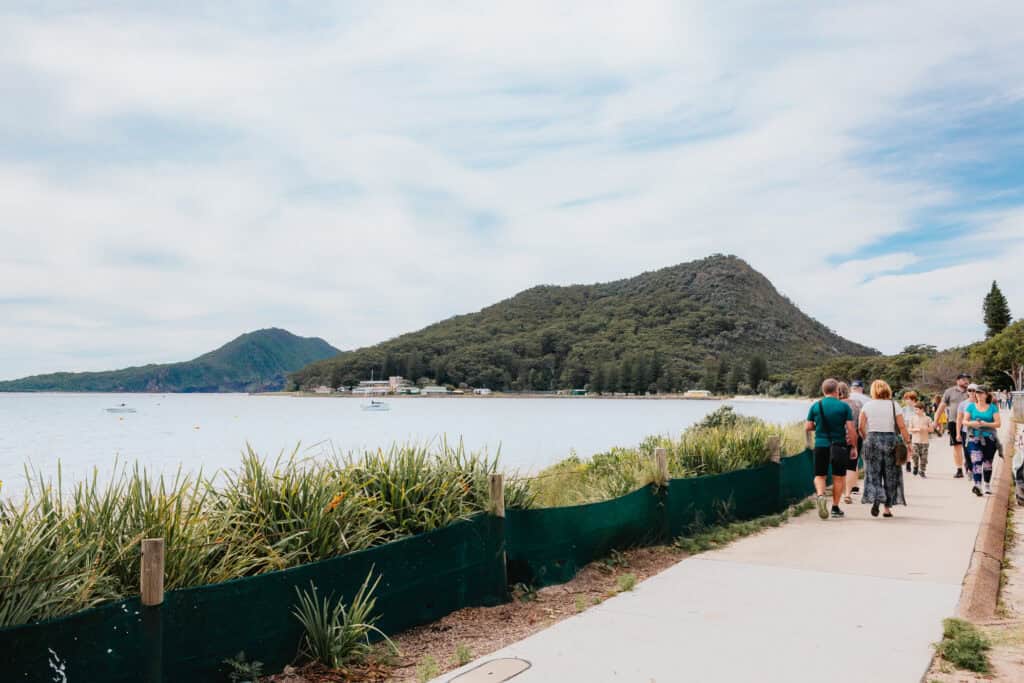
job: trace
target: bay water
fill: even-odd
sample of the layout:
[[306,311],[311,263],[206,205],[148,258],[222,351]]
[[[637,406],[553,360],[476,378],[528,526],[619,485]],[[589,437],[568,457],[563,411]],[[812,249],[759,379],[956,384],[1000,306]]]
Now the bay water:
[[[365,412],[359,398],[224,394],[84,394],[38,393],[0,395],[0,498],[18,497],[25,488],[25,464],[46,476],[55,476],[59,462],[65,484],[89,476],[96,467],[101,479],[109,475],[116,460],[144,465],[153,471],[173,474],[176,470],[212,472],[236,466],[247,442],[260,454],[270,457],[296,449],[310,458],[387,447],[394,442],[462,439],[469,450],[499,451],[505,469],[531,473],[574,453],[586,457],[614,446],[636,446],[647,434],[676,434],[725,403],[740,413],[759,417],[784,424],[805,418],[809,402],[800,400],[728,400],[454,397],[389,399],[390,412]],[[136,412],[129,413],[107,412],[122,403]]]

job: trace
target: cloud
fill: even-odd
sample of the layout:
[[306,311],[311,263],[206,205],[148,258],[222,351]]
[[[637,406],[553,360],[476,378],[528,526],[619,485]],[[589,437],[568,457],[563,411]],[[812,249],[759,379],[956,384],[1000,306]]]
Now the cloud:
[[0,378],[61,369],[96,369],[192,357],[254,327],[278,325],[351,349],[487,304],[538,283],[588,282],[618,278],[718,252],[737,253],[763,272],[804,310],[851,339],[892,352],[909,343],[959,344],[981,335],[980,298],[996,278],[1013,304],[1024,300],[1024,285],[1011,276],[1022,255],[1012,240],[1022,232],[1020,181],[1022,104],[1024,15],[1012,2],[937,7],[930,3],[716,5],[650,1],[634,3],[517,3],[483,7],[476,3],[382,3],[310,10],[242,7],[112,6],[71,12],[6,11],[0,18],[0,78],[6,105],[0,113]]

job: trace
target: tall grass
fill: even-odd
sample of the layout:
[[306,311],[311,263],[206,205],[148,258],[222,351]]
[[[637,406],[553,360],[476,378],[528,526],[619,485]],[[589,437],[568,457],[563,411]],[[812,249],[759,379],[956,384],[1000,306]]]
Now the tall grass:
[[779,425],[767,423],[757,418],[737,415],[728,405],[708,415],[704,420],[684,430],[679,437],[649,436],[635,448],[614,448],[585,460],[574,455],[542,471],[530,482],[536,507],[553,507],[589,503],[618,497],[654,482],[657,476],[654,458],[655,448],[667,449],[670,478],[680,478],[726,473],[763,464],[770,460],[769,438],[780,436],[781,454],[792,455],[804,450],[803,424]]
[[[97,475],[66,488],[59,471],[54,481],[33,474],[23,501],[0,502],[0,627],[59,616],[138,593],[139,543],[145,537],[163,537],[166,544],[165,586],[170,589],[207,584],[267,572],[340,555],[450,524],[487,509],[490,474],[498,471],[498,458],[444,442],[434,445],[397,444],[388,451],[316,460],[300,457],[298,450],[267,461],[247,446],[238,467],[222,474],[217,483],[202,474],[158,477],[142,468],[115,463],[113,474],[104,484]],[[506,488],[507,506],[531,506],[533,494],[524,482],[510,481]]]

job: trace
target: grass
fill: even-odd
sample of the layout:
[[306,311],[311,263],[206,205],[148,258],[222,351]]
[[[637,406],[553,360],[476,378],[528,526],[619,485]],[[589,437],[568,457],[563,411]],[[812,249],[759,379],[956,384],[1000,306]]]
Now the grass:
[[637,581],[636,575],[632,573],[626,573],[618,576],[616,580],[619,593],[620,592],[631,591],[635,588]]
[[460,667],[465,665],[472,661],[473,657],[472,650],[466,645],[461,643],[456,646],[455,653],[453,660],[456,665]]
[[989,673],[992,669],[987,655],[992,643],[972,623],[956,618],[948,618],[943,621],[943,640],[935,646],[938,655],[958,668],[980,673]]
[[814,503],[809,500],[804,500],[777,514],[769,515],[746,521],[725,523],[697,530],[693,535],[678,538],[674,544],[683,551],[692,554],[708,551],[728,544],[740,538],[757,533],[768,528],[777,527],[792,518],[800,515],[814,507]]
[[441,674],[440,667],[438,663],[434,657],[426,654],[417,666],[417,678],[420,683],[425,683],[437,677]]
[[[0,502],[0,627],[52,618],[137,594],[141,538],[164,537],[166,546],[165,587],[169,590],[251,576],[333,557],[447,525],[487,509],[490,474],[498,471],[498,457],[466,451],[462,443],[441,442],[431,446],[397,445],[388,451],[316,460],[299,457],[298,449],[268,462],[247,447],[238,466],[215,479],[202,475],[154,476],[143,468],[116,463],[110,477],[103,484],[95,471],[90,479],[66,487],[59,470],[53,481],[30,473],[27,493],[21,502]],[[509,480],[504,491],[508,507],[530,507],[533,494],[523,481]]]
[[345,665],[362,663],[371,652],[370,636],[375,633],[387,641],[387,636],[374,625],[379,617],[373,613],[376,601],[373,594],[380,581],[380,576],[371,584],[369,574],[347,607],[341,600],[334,601],[331,596],[320,597],[315,585],[311,583],[310,592],[297,590],[298,602],[292,613],[304,627],[304,634],[299,652],[310,661],[321,663],[331,668],[338,668]]
[[624,495],[657,481],[658,477],[654,454],[656,448],[666,448],[670,478],[680,478],[725,473],[764,464],[770,460],[769,437],[780,436],[781,452],[791,454],[803,451],[805,440],[802,424],[772,425],[756,418],[737,415],[728,405],[710,414],[701,422],[688,428],[677,438],[651,435],[634,448],[616,447],[587,459],[574,455],[542,471],[529,482],[532,502],[536,507],[559,507],[607,500]]

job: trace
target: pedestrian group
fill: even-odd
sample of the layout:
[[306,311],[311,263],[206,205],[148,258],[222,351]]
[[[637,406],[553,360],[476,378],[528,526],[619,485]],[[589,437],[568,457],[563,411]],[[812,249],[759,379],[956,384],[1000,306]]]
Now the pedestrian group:
[[[814,481],[819,516],[823,519],[844,517],[840,503],[853,504],[853,495],[859,493],[860,467],[864,472],[863,504],[871,504],[871,516],[893,517],[893,506],[906,504],[903,478],[905,473],[927,478],[929,444],[931,436],[946,430],[954,452],[955,478],[965,478],[965,466],[970,474],[971,492],[980,497],[991,492],[992,467],[996,454],[1003,455],[997,432],[1001,424],[1000,408],[1011,408],[1012,394],[1003,391],[995,392],[971,382],[969,374],[961,373],[952,387],[927,402],[914,391],[904,392],[901,403],[895,400],[890,385],[880,379],[870,384],[870,397],[864,394],[864,382],[856,380],[849,384],[830,378],[821,383],[822,398],[809,408],[805,429],[814,433]],[[831,510],[826,493],[827,476],[832,475]]]

